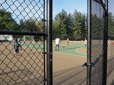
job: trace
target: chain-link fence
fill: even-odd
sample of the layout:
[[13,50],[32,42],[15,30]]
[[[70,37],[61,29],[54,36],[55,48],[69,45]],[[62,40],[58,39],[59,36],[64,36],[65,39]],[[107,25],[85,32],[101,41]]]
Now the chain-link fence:
[[114,75],[113,77],[114,73],[114,16],[113,5],[114,1],[112,0],[108,0],[108,57],[107,70],[107,85],[113,85],[114,83]]
[[0,26],[1,30],[10,30],[27,31],[44,32],[44,30],[45,30],[43,26],[44,26],[44,22],[42,22],[42,19],[46,18],[45,17],[45,0],[28,0],[30,1],[24,0],[1,0],[0,3]]
[[[88,0],[88,50],[87,67],[88,67],[87,70],[88,75],[87,78],[87,85],[105,85],[106,83],[105,84],[106,78],[106,67],[105,69],[106,65],[105,62],[107,63],[106,59],[104,58],[108,57],[105,55],[107,55],[107,51],[105,50],[108,50],[104,47],[107,47],[107,30],[106,32],[107,28],[107,9],[106,11],[107,7],[106,0]],[[90,15],[89,13],[90,11]],[[86,66],[86,63],[85,64]],[[91,69],[92,68],[94,69]]]
[[[101,0],[91,0],[91,61],[92,63],[103,54],[103,25],[104,27],[103,23],[104,25],[103,21],[104,22],[103,20],[104,10],[100,2],[99,4],[97,1],[101,2],[99,1]],[[102,85],[102,76],[103,78],[102,73],[102,58],[100,58],[99,61],[98,60],[94,66],[94,69],[91,70],[91,85]]]
[[46,76],[45,69],[45,35],[46,37],[45,30],[45,21],[44,23],[45,15],[45,0],[0,0],[0,85],[45,85],[45,74]]

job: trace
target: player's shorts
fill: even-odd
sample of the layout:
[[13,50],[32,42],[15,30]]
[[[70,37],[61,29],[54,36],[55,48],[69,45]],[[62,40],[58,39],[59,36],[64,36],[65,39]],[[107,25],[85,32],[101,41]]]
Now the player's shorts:
[[15,52],[19,52],[19,49],[15,49]]
[[19,44],[19,47],[21,47],[21,44]]
[[86,47],[86,44],[85,45]]
[[57,44],[55,45],[59,47],[59,44]]
[[69,41],[66,42],[69,43]]

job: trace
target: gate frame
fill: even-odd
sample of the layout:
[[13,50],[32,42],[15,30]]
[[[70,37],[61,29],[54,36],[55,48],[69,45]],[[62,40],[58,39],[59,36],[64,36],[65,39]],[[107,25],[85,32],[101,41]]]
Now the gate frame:
[[47,85],[53,85],[53,65],[52,67],[53,62],[51,61],[53,61],[52,56],[52,52],[53,54],[52,49],[52,0],[47,0],[47,28],[46,26],[47,30]]
[[102,85],[107,85],[107,47],[108,41],[107,43],[108,37],[108,0],[105,0],[104,9],[104,27],[103,32],[104,30],[103,37],[103,63],[102,61],[103,65],[102,76]]
[[88,15],[87,13],[88,19],[88,33],[87,37],[88,35],[87,42],[88,40],[87,45],[87,66],[86,64],[87,68],[87,83],[85,84],[90,85],[91,85],[91,0],[88,0],[87,5],[88,6],[87,11]]
[[[43,32],[35,32],[21,31],[14,31],[4,30],[0,30],[0,34],[4,34],[15,35],[36,35],[43,36],[43,40],[44,50],[43,49],[44,52],[42,53],[44,56],[44,85],[45,85],[46,80],[47,81],[47,85],[53,85],[53,73],[52,69],[53,71],[52,66],[52,0],[48,0],[42,0],[44,1],[44,5],[43,10],[44,8],[44,12],[43,16],[44,16],[42,20],[43,21],[45,22],[45,20],[46,22],[47,27],[46,25],[47,33]],[[47,76],[45,73],[45,53],[47,56],[47,62],[46,60],[47,64],[47,70],[46,68],[47,72]],[[45,6],[46,5],[48,6],[46,7],[47,11],[47,20],[46,20],[45,19]],[[47,40],[47,52],[45,52],[45,45],[45,40]],[[43,24],[44,26],[43,27],[45,28],[45,23]],[[45,78],[46,76],[47,78],[48,79]],[[45,3],[45,1],[46,1],[46,4]]]

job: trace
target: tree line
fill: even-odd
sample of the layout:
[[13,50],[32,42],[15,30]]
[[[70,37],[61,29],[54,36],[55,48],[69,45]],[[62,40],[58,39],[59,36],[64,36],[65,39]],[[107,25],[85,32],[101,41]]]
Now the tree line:
[[53,35],[57,35],[55,37],[59,36],[60,38],[64,39],[65,38],[66,40],[67,37],[71,39],[69,40],[73,40],[84,39],[84,37],[87,37],[87,18],[86,14],[82,14],[82,13],[77,11],[76,9],[73,13],[74,14],[69,13],[69,14],[64,10],[61,11],[61,12],[56,15],[53,21]]
[[[0,9],[0,29],[3,30],[9,30],[24,31],[29,31],[34,32],[32,31],[39,32],[43,32],[45,27],[42,26],[44,26],[44,22],[43,24],[42,20],[32,19],[34,18],[23,19],[25,20],[21,19],[18,24],[15,20],[16,19],[13,19],[12,15],[8,10],[8,12],[3,9]],[[18,14],[17,17],[18,19]]]
[[[87,18],[86,14],[81,13],[76,10],[72,13],[74,14],[69,13],[69,15],[64,9],[54,17],[53,21],[52,25],[53,23],[53,29],[52,31],[53,35],[53,39],[57,37],[57,36],[61,38],[59,39],[66,39],[67,37],[72,40],[81,40],[79,39],[83,40],[86,36],[87,38]],[[0,9],[0,30],[6,30],[27,31],[44,32],[46,29],[47,28],[43,25],[45,24],[42,20],[32,19],[34,18],[23,19],[25,20],[21,19],[18,24],[13,18],[11,13],[4,10],[5,9]],[[93,14],[92,16],[92,20],[91,22],[93,23],[91,27],[92,27],[92,35],[95,36],[93,37],[100,36],[102,32],[103,34],[103,31],[99,31],[103,29],[103,17],[101,18],[100,16],[100,19],[97,15]],[[109,13],[108,14],[108,35],[110,36],[114,36],[114,22],[113,18],[114,18],[113,14],[111,12]]]

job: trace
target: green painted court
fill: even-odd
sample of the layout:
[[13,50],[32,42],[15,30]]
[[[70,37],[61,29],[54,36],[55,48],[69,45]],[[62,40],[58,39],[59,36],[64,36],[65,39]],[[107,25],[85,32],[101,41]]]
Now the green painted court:
[[[87,55],[77,51],[77,49],[84,48],[84,44],[78,44],[72,43],[68,45],[65,44],[67,43],[61,43],[59,49],[59,51],[55,51],[55,46],[53,46],[53,52],[62,53],[66,54],[75,55],[86,57]],[[36,48],[40,49],[44,47],[43,46],[42,44],[22,44],[22,47],[32,48],[33,49],[38,49]],[[64,45],[65,45],[65,46],[64,47]]]

